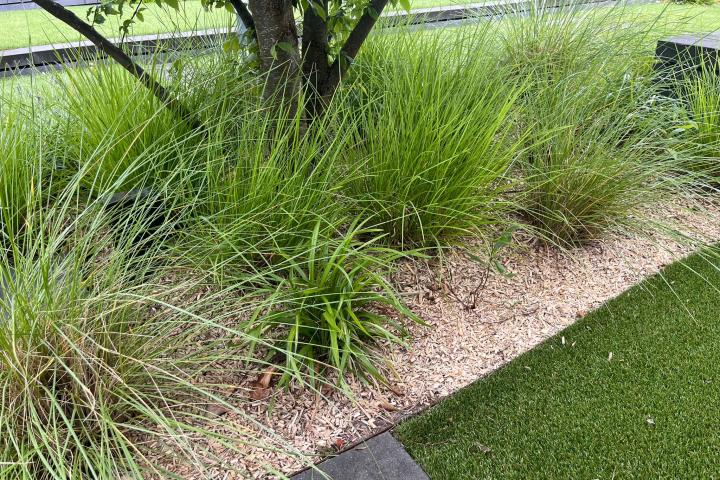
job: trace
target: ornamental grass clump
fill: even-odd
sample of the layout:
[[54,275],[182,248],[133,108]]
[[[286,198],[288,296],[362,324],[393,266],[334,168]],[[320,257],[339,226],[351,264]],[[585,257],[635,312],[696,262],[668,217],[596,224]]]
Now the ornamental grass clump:
[[[121,191],[131,190],[151,176],[159,183],[175,167],[179,159],[185,158],[183,150],[198,137],[198,132],[193,132],[185,122],[163,105],[144,87],[135,79],[119,67],[103,62],[99,62],[86,68],[68,70],[59,79],[62,95],[56,111],[56,122],[61,133],[65,138],[65,167],[72,171],[82,170],[84,174],[83,185],[99,192],[112,183]],[[121,177],[125,179],[121,184],[116,181]]]
[[394,250],[376,245],[384,233],[376,229],[356,227],[363,220],[353,216],[353,199],[347,196],[348,186],[360,172],[349,165],[347,159],[353,146],[357,117],[349,109],[345,90],[328,104],[325,113],[307,125],[302,116],[303,98],[279,108],[270,106],[259,97],[238,99],[242,104],[239,108],[225,90],[216,91],[212,90],[205,102],[225,105],[214,110],[221,113],[208,129],[208,135],[194,162],[202,171],[190,218],[172,249],[186,266],[208,272],[220,287],[253,298],[257,305],[252,319],[241,323],[239,328],[256,339],[245,343],[256,352],[258,360],[276,366],[281,375],[280,385],[297,384],[315,388],[320,382],[345,386],[349,375],[383,382],[384,364],[377,347],[380,342],[402,343],[404,334],[402,318],[418,319],[405,306],[385,277],[393,261],[403,255]]
[[[86,291],[79,272],[64,262],[35,264],[29,259],[15,259],[15,265],[3,267],[3,281],[2,329],[0,333],[0,419],[3,429],[0,450],[5,473],[14,478],[109,478],[132,472],[140,475],[139,465],[132,457],[136,450],[119,427],[152,408],[146,401],[154,395],[150,375],[145,369],[153,359],[149,339],[142,338],[153,330],[141,332],[145,320],[139,307],[127,299],[122,301],[110,292]],[[157,417],[164,415],[159,411],[151,414]]]
[[715,70],[705,66],[700,72],[689,72],[680,89],[680,100],[684,109],[684,120],[679,128],[682,132],[680,136],[683,151],[688,157],[684,163],[689,173],[698,175],[706,180],[710,184],[716,185],[720,177],[720,78]]
[[3,255],[10,257],[21,254],[32,244],[41,240],[44,234],[42,227],[42,218],[53,193],[62,183],[56,177],[55,170],[56,146],[62,139],[54,129],[51,122],[40,114],[42,106],[35,103],[35,99],[12,78],[6,80],[0,87],[0,249]]
[[506,120],[522,88],[504,79],[487,55],[477,54],[492,37],[490,25],[483,24],[451,33],[402,31],[374,38],[365,48],[356,68],[357,81],[349,88],[357,90],[352,98],[364,106],[357,114],[355,147],[349,151],[350,165],[360,173],[352,182],[350,190],[360,213],[387,234],[386,241],[404,248],[416,246],[446,244],[454,237],[482,233],[484,226],[498,222],[503,210],[502,193],[509,183],[501,180],[513,162],[518,145],[508,141],[510,128]]
[[279,254],[306,250],[314,229],[320,224],[320,233],[325,239],[335,235],[348,219],[344,189],[350,178],[348,170],[343,170],[340,161],[349,139],[349,118],[342,109],[330,111],[307,128],[301,121],[301,111],[273,113],[258,97],[253,108],[245,108],[240,115],[224,115],[213,125],[197,159],[203,181],[197,189],[194,218],[186,230],[182,254],[194,264],[210,268],[220,276],[229,275],[237,279],[264,268],[272,270]]
[[[532,231],[544,241],[565,247],[572,246],[597,238],[611,228],[636,228],[633,214],[659,200],[669,198],[675,189],[683,190],[682,180],[672,178],[673,161],[669,141],[671,102],[660,97],[648,63],[642,62],[644,48],[627,32],[606,28],[617,18],[615,14],[595,16],[572,10],[557,17],[538,11],[537,18],[519,19],[519,26],[511,30],[513,42],[505,40],[501,58],[517,58],[524,42],[547,38],[547,45],[556,36],[543,34],[543,28],[553,32],[562,27],[561,34],[553,48],[555,60],[538,55],[534,60],[522,54],[516,63],[532,74],[520,106],[514,117],[525,143],[517,174],[522,177],[523,191],[515,197],[520,213],[530,223]],[[639,38],[646,34],[642,27],[637,27]],[[576,64],[574,58],[584,59]]]
[[[597,52],[599,36],[603,29],[603,24],[607,24],[616,16],[613,9],[609,9],[606,15],[599,15],[592,10],[580,11],[571,6],[557,10],[542,4],[534,4],[528,14],[519,18],[508,19],[497,31],[500,62],[509,66],[509,73],[515,78],[530,79],[530,84],[540,86],[584,68]],[[532,87],[527,93],[532,93]]]
[[21,237],[30,229],[28,222],[37,210],[43,189],[42,181],[44,161],[42,155],[42,143],[26,114],[7,103],[0,106],[0,241],[3,249],[12,250],[22,247],[23,241]]
[[602,9],[584,8],[582,4],[572,3],[558,7],[545,1],[533,4],[526,14],[508,17],[498,24],[488,53],[497,56],[500,63],[507,66],[512,78],[519,78],[529,83],[526,95],[532,98],[534,86],[540,88],[551,85],[555,81],[571,76],[582,76],[591,69],[600,77],[616,75],[624,69],[647,66],[654,52],[647,45],[654,45],[658,18],[643,17],[636,11],[621,5]]
[[[156,270],[163,251],[160,240],[142,256],[126,242],[119,242],[108,232],[104,206],[98,202],[87,205],[80,213],[71,214],[75,188],[68,187],[59,206],[52,207],[43,218],[47,241],[36,244],[25,254],[0,261],[0,451],[0,471],[3,477],[32,480],[63,479],[167,478],[192,472],[207,478],[214,467],[243,476],[248,473],[218,457],[208,444],[219,441],[238,456],[240,445],[247,441],[262,448],[271,432],[259,439],[246,428],[253,421],[230,423],[217,415],[227,413],[243,420],[242,400],[230,401],[222,384],[202,376],[209,366],[221,361],[241,372],[255,363],[231,343],[246,338],[244,331],[231,329],[227,316],[239,315],[249,304],[223,290],[203,298],[196,293],[208,290],[206,277],[186,277],[167,283],[168,270]],[[127,213],[139,219],[141,209]]]
[[634,88],[631,83],[618,86],[614,96],[607,97],[605,102],[596,102],[597,96],[578,90],[574,84],[564,85],[560,83],[545,91],[526,106],[526,114],[537,120],[532,123],[529,138],[532,142],[524,153],[521,169],[525,180],[524,193],[519,196],[522,213],[530,220],[537,234],[546,241],[564,246],[574,245],[596,238],[608,229],[627,222],[631,214],[669,193],[670,184],[665,184],[672,169],[671,158],[663,147],[664,128],[644,113],[658,107],[651,96],[643,100],[647,105],[630,103],[622,90]]

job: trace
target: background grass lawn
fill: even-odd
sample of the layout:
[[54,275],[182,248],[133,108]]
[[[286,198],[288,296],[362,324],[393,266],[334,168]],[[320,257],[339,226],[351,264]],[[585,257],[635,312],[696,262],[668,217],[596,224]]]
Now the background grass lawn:
[[[35,45],[75,41],[82,39],[76,32],[40,9],[0,12],[0,31],[4,32],[0,38],[0,50]],[[138,22],[134,25],[132,34],[137,35],[166,32],[199,30],[233,25],[234,19],[233,15],[225,9],[203,10],[199,0],[181,2],[179,11],[164,7],[160,7],[153,3],[148,3],[143,22]],[[110,17],[103,25],[97,25],[98,30],[105,35],[118,38],[121,20],[117,17]],[[80,17],[86,19],[87,6],[69,8]],[[133,11],[126,7],[127,14],[121,18],[128,18]]]
[[494,374],[465,389],[423,415],[400,425],[395,433],[432,479],[539,478],[617,479],[626,478],[717,478],[720,473],[720,304],[718,261],[695,256],[630,290],[534,350],[522,356]]
[[[40,9],[0,12],[0,49],[9,49],[27,46],[76,41],[82,39],[73,30],[53,18]],[[136,35],[171,32],[190,31],[212,28],[227,27],[234,24],[234,16],[225,9],[215,9],[207,12],[202,8],[199,0],[189,0],[180,3],[181,7],[179,11],[149,3],[144,14],[145,21],[136,24],[132,33]],[[683,24],[686,31],[712,31],[720,28],[720,5],[703,6],[670,5],[652,4],[630,8],[645,13],[650,17],[663,13],[666,18]],[[470,0],[412,0],[412,8],[421,8],[442,5],[451,5],[467,3],[475,3]],[[121,20],[115,17],[108,19],[106,23],[97,27],[101,33],[111,37],[119,37],[118,28]],[[82,18],[86,17],[87,7],[74,7],[70,9]]]
[[[0,38],[0,50],[27,46],[80,40],[80,38],[75,32],[40,9],[0,12],[0,30],[3,34]],[[153,3],[146,3],[147,9],[144,13],[145,21],[135,24],[133,34],[136,35],[182,31],[190,31],[229,26],[234,24],[234,15],[224,9],[214,9],[207,11],[203,9],[199,0],[181,1],[179,12],[166,7],[160,7]],[[413,0],[413,9],[439,5],[470,3],[470,0]],[[117,17],[110,17],[105,24],[97,26],[101,33],[113,37],[119,36],[118,29],[121,22]],[[69,8],[85,20],[88,6]],[[127,14],[133,13],[131,9],[126,8]]]

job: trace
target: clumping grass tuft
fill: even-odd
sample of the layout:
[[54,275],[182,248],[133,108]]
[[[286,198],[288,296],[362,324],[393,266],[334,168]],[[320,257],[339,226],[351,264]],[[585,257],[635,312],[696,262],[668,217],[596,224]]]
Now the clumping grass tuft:
[[233,101],[233,94],[206,84],[216,115],[195,164],[203,168],[191,219],[179,238],[177,250],[192,267],[211,271],[219,285],[241,289],[261,299],[252,318],[241,327],[257,339],[248,343],[265,363],[274,364],[283,371],[281,385],[292,382],[313,387],[331,380],[344,387],[347,374],[383,381],[382,364],[375,347],[381,341],[402,342],[403,325],[391,316],[417,319],[403,304],[383,275],[400,253],[374,245],[383,232],[355,227],[357,220],[351,215],[351,201],[345,198],[347,187],[356,174],[344,161],[347,150],[352,148],[353,121],[341,92],[324,114],[310,125],[303,124],[301,108],[303,98],[278,113],[256,96],[253,102],[239,96],[240,105]]
[[[574,245],[597,238],[612,227],[625,226],[633,213],[659,199],[675,185],[665,183],[673,166],[664,144],[664,129],[661,123],[662,103],[641,91],[640,98],[633,98],[634,78],[627,83],[616,86],[603,97],[594,92],[580,89],[572,82],[559,82],[539,93],[527,104],[525,112],[530,122],[528,137],[530,144],[525,152],[521,166],[525,180],[525,193],[520,195],[520,208],[541,238],[561,246]],[[649,117],[647,112],[653,112],[654,117]]]
[[[234,369],[241,375],[256,362],[228,344],[232,340],[242,343],[247,336],[243,331],[230,329],[227,316],[239,315],[250,303],[225,291],[203,297],[196,292],[208,290],[204,276],[166,283],[167,268],[162,267],[163,231],[156,231],[144,255],[110,229],[104,203],[96,200],[78,211],[75,206],[77,186],[70,186],[42,220],[47,241],[34,244],[31,250],[0,263],[2,293],[0,300],[0,468],[3,478],[44,479],[170,477],[180,458],[181,467],[208,477],[211,468],[248,474],[217,457],[206,442],[218,442],[234,452],[247,440],[261,447],[268,442],[247,431],[253,420],[231,424],[217,416],[218,409],[245,418],[239,403],[228,400],[226,385],[206,380],[199,374],[216,361],[227,362],[226,374]],[[137,205],[124,212],[142,225],[143,205]],[[172,460],[164,454],[172,450]]]
[[117,66],[100,61],[89,67],[67,70],[60,84],[62,95],[57,121],[58,126],[65,138],[67,168],[83,171],[83,185],[101,194],[111,183],[121,191],[132,189],[152,178],[159,183],[184,158],[183,150],[198,134],[190,132],[188,125],[166,108],[145,88],[126,72]]
[[595,61],[595,56],[602,53],[603,37],[621,18],[616,9],[611,9],[602,14],[592,9],[578,10],[572,6],[556,11],[541,3],[534,5],[528,15],[510,19],[497,29],[500,47],[499,52],[500,61],[509,66],[510,75],[523,79],[530,78],[530,84],[540,88],[555,80],[585,69],[587,64]]
[[[219,117],[210,131],[208,140],[197,150],[201,157],[195,161],[201,169],[203,182],[197,188],[196,217],[187,229],[182,253],[196,265],[212,266],[217,275],[238,278],[263,268],[274,270],[272,266],[279,254],[306,250],[314,229],[319,223],[323,238],[334,235],[348,218],[342,191],[350,176],[340,173],[339,160],[348,140],[346,115],[342,112],[329,113],[306,131],[300,120],[300,110],[288,119],[277,118],[258,98],[255,104]],[[210,245],[206,238],[214,238]]]
[[571,9],[557,14],[535,11],[528,18],[513,20],[503,37],[500,58],[514,66],[514,73],[531,79],[514,117],[525,143],[518,171],[523,179],[523,193],[517,196],[518,208],[531,225],[531,230],[544,241],[564,247],[576,245],[597,238],[612,227],[633,228],[632,215],[675,189],[684,188],[668,174],[675,167],[668,143],[670,124],[668,102],[658,97],[648,62],[643,62],[644,48],[641,39],[648,33],[643,25],[619,29],[613,28],[623,17],[613,10],[601,15]]
[[350,187],[361,212],[386,233],[390,242],[403,247],[446,244],[450,237],[482,233],[482,227],[497,221],[503,209],[500,196],[507,183],[500,180],[514,161],[515,146],[507,141],[509,130],[506,119],[522,87],[504,81],[486,55],[467,53],[481,48],[491,37],[491,26],[484,24],[448,34],[441,32],[400,32],[376,37],[365,48],[356,67],[357,80],[353,86],[364,107],[358,112],[356,145],[350,152],[350,165],[361,173]]
[[685,108],[687,121],[681,128],[683,132],[682,138],[684,150],[689,154],[686,164],[688,171],[703,176],[709,183],[716,184],[720,176],[720,78],[717,72],[712,69],[705,67],[700,73],[690,72],[679,90],[681,92],[680,99]]
[[22,247],[23,241],[21,237],[27,230],[27,223],[37,209],[43,187],[41,183],[44,164],[43,153],[43,144],[34,125],[25,112],[8,102],[0,105],[0,242],[4,250],[13,250]]

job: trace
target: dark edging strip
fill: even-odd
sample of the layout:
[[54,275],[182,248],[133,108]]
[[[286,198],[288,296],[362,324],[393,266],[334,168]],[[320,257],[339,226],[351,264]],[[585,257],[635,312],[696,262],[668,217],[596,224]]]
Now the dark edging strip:
[[[99,58],[99,52],[93,43],[87,40],[77,42],[22,48],[0,51],[0,74],[28,73],[35,69],[39,69],[87,60]],[[147,55],[160,52],[191,50],[196,50],[211,43],[217,44],[225,39],[228,31],[218,29],[193,32],[160,34],[131,37],[121,44],[133,57]]]
[[429,480],[428,476],[423,470],[412,458],[401,443],[388,431],[371,438],[354,448],[320,463],[316,469],[307,469],[291,477],[292,480],[318,480],[328,478],[335,480]]
[[452,395],[493,373],[495,369],[480,377],[479,377],[470,384],[447,396],[437,398],[425,405],[416,406],[400,414],[397,418],[392,421],[388,422],[384,426],[377,429],[367,436],[349,444],[336,454],[324,458],[312,466],[308,466],[289,475],[289,478],[296,480],[304,480],[306,472],[313,472],[325,462],[346,454],[379,436],[386,434],[391,435],[391,431],[401,423],[413,417],[420,415],[424,413]]

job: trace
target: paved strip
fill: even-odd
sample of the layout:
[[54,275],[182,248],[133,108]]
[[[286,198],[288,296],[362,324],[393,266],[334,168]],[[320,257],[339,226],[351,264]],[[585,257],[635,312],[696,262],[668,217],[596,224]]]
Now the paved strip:
[[315,469],[308,469],[293,476],[291,480],[319,480],[323,479],[340,480],[430,480],[425,473],[414,461],[399,442],[388,431],[362,442],[355,447],[317,465]]

